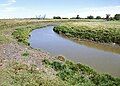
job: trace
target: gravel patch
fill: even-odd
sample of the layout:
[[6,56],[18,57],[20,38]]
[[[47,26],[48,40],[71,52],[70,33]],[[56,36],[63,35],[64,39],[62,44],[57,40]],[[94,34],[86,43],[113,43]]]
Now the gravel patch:
[[[53,57],[49,54],[46,52],[41,51],[33,49],[28,46],[29,47],[20,44],[14,43],[9,43],[11,44],[6,44],[0,45],[0,67],[2,67],[6,65],[7,63],[8,62],[13,60],[23,62],[29,65],[34,64],[35,65],[40,69],[44,69],[42,64],[42,60],[46,58],[51,59],[55,57]],[[27,56],[23,56],[23,53],[26,53],[24,52],[28,52],[29,55]]]

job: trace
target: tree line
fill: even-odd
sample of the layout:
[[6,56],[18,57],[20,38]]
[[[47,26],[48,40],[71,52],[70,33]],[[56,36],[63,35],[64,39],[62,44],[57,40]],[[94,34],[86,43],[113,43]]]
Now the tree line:
[[[106,14],[106,17],[104,18],[100,17],[102,16],[97,16],[95,17],[91,15],[90,16],[86,16],[88,17],[83,19],[85,19],[106,19],[107,21],[112,20],[120,20],[120,14],[115,14],[115,16],[114,17],[110,17],[110,14]],[[59,16],[54,16],[53,19],[70,19],[68,18],[63,18]],[[78,15],[75,17],[69,18],[72,19],[81,19],[83,18],[78,17],[80,16]]]

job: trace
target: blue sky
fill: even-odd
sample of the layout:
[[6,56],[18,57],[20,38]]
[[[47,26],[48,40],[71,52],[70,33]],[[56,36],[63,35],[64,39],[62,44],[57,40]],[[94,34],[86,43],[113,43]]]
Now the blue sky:
[[69,17],[73,17],[77,15],[78,13],[80,16],[81,17],[85,17],[89,15],[97,16],[98,15],[104,17],[105,17],[106,14],[111,14],[112,17],[115,14],[120,13],[120,0],[0,0],[0,18],[13,18],[34,17],[37,15],[42,15],[46,14],[46,17],[51,18],[54,16]]

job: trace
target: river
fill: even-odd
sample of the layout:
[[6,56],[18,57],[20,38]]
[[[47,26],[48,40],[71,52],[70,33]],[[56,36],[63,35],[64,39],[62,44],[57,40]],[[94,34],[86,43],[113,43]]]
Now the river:
[[120,76],[120,47],[115,47],[99,44],[91,42],[79,42],[79,43],[66,38],[59,35],[53,31],[54,26],[48,26],[41,29],[37,29],[32,31],[31,33],[31,37],[29,38],[30,46],[33,48],[37,49],[41,49],[47,52],[48,52],[54,56],[58,55],[62,55],[66,57],[68,59],[73,61],[82,63],[89,66],[93,68],[100,73],[106,73],[110,74],[114,76]]

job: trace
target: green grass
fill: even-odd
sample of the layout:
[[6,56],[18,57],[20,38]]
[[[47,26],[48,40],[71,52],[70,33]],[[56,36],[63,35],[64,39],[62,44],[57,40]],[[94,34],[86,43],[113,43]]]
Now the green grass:
[[115,78],[107,74],[99,74],[89,67],[81,64],[76,64],[73,62],[67,60],[67,61],[62,62],[58,60],[49,60],[45,59],[44,61],[43,59],[43,64],[46,65],[47,68],[45,69],[52,68],[56,71],[56,74],[54,74],[50,75],[49,72],[51,71],[44,72],[46,71],[40,70],[38,69],[36,65],[28,65],[24,63],[13,61],[15,62],[8,63],[10,64],[6,67],[1,69],[0,72],[0,86],[119,86],[120,84],[120,78]]
[[[41,26],[43,26],[56,23],[56,22],[60,22],[61,21],[47,20],[31,20],[17,19],[5,19],[7,20],[3,19],[4,20],[0,20],[0,44],[8,43],[13,41],[14,40],[11,35],[14,31],[14,33],[15,35],[13,36],[18,37],[16,36],[20,37],[19,36],[21,37],[16,39],[22,43],[27,44],[25,45],[29,45],[28,41],[27,37],[28,39],[29,34],[32,30]],[[26,37],[23,37],[24,36]]]
[[36,69],[38,68],[34,65],[31,65],[29,66],[23,63],[15,62],[13,63],[11,64],[13,65],[8,66],[8,67],[1,70],[0,71],[0,86],[70,86],[67,84],[68,83],[63,81],[58,77],[54,76],[51,78],[45,73]]
[[23,53],[22,56],[27,57],[29,56],[29,51],[28,53],[27,51]]
[[113,22],[77,22],[65,23],[55,27],[54,30],[56,32],[59,34],[61,34],[61,33],[69,37],[84,39],[86,39],[98,42],[107,43],[115,43],[120,45],[120,22],[118,21],[113,21],[115,22],[111,21]]
[[[0,20],[0,44],[8,43],[12,41],[13,40],[11,34],[15,29],[16,28],[21,27],[25,27],[29,25],[36,25],[33,21],[29,21],[17,20]],[[38,24],[38,23],[37,22],[37,24]]]
[[[119,78],[115,78],[107,74],[98,74],[96,71],[89,67],[81,64],[77,64],[73,62],[67,61],[66,62],[64,58],[59,58],[61,61],[54,60],[52,61],[45,59],[43,62],[46,68],[44,69],[47,70],[47,68],[54,69],[55,73],[56,74],[50,75],[48,73],[52,71],[49,71],[46,72],[42,70],[38,70],[38,68],[34,65],[28,65],[24,63],[19,62],[14,62],[10,64],[10,65],[0,69],[0,86],[119,86],[120,84],[120,80]],[[83,38],[84,39],[85,38],[89,39],[89,36],[92,37],[90,34],[92,34],[94,39],[94,35],[91,32],[95,33],[95,37],[100,35],[101,31],[99,34],[98,32],[99,30],[105,32],[105,35],[110,31],[110,36],[114,35],[116,39],[115,43],[119,43],[117,37],[119,38],[120,35],[119,34],[120,23],[118,22],[105,22],[102,20],[98,21],[94,20],[63,20],[47,20],[43,21],[33,20],[0,20],[0,44],[3,44],[11,42],[13,39],[14,41],[13,37],[20,43],[22,43],[29,46],[28,39],[31,31],[42,26],[43,26],[57,22],[58,23],[62,23],[60,26],[56,27],[58,29],[54,29],[55,31],[59,33],[63,33],[68,36],[73,37],[81,37],[80,32],[82,32]],[[24,53],[20,56],[28,57],[29,56],[29,52],[25,51],[27,52],[22,52]],[[107,42],[105,41],[99,41],[102,42]],[[64,23],[65,22],[70,22],[68,23]],[[115,33],[115,34],[113,33],[114,31]],[[104,34],[102,34],[103,35],[104,37]],[[109,41],[112,42],[114,41]],[[63,59],[63,63],[62,61]]]
[[38,26],[33,25],[31,26],[24,27],[20,28],[22,27],[16,29],[12,34],[14,37],[15,39],[16,37],[17,41],[26,45],[29,45],[28,39],[29,39],[30,32],[35,29],[41,27],[41,26],[36,25]]
[[45,59],[44,61],[43,59],[43,63],[49,67],[53,68],[56,72],[57,70],[57,72],[56,76],[60,77],[63,81],[65,81],[71,85],[69,86],[119,86],[120,84],[120,78],[115,78],[107,74],[98,74],[96,71],[89,67],[81,64],[80,63],[78,64],[73,63],[75,62],[67,61],[63,62],[55,60],[51,61]]
[[2,35],[0,35],[0,44],[3,44],[9,42],[9,39],[6,37]]

